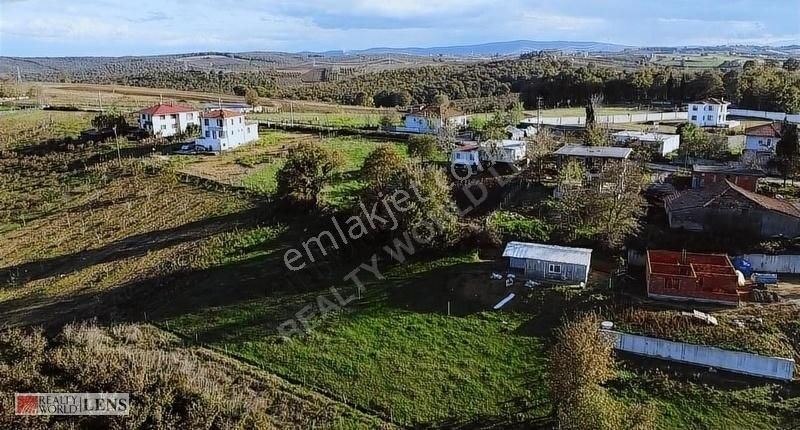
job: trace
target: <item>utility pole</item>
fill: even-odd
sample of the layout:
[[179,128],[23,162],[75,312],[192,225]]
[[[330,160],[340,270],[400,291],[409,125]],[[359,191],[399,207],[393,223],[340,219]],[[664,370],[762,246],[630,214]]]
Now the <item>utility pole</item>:
[[537,96],[537,122],[538,128],[541,128],[541,110],[543,101],[543,97],[541,96]]
[[101,93],[98,89],[98,104],[100,112],[103,113],[103,109],[101,95]]
[[294,127],[294,119],[293,108],[293,104],[290,100],[290,118],[291,126]]

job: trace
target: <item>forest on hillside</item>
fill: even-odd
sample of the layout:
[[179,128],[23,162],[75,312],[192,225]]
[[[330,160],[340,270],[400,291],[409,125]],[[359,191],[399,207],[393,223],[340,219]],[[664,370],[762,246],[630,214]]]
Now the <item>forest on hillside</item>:
[[644,66],[634,70],[590,65],[575,68],[568,61],[521,59],[467,65],[428,67],[387,71],[360,76],[341,82],[282,88],[280,92],[281,96],[308,100],[321,100],[348,104],[390,106],[430,102],[438,94],[445,94],[453,100],[505,95],[519,92],[521,101],[529,108],[535,108],[540,96],[545,107],[581,105],[593,94],[602,94],[607,103],[651,102],[660,101],[676,104],[708,97],[723,97],[745,108],[796,112],[800,110],[800,73],[793,63],[783,64],[760,64],[748,61],[741,70],[719,71],[685,72],[677,68]]
[[[634,68],[589,64],[575,65],[570,59],[523,57],[522,58],[465,64],[446,64],[396,69],[352,75],[342,75],[314,83],[303,83],[300,72],[266,70],[252,71],[211,71],[158,68],[133,69],[130,73],[111,68],[104,74],[91,73],[62,76],[54,80],[91,83],[109,83],[145,87],[216,92],[244,95],[249,88],[255,90],[259,96],[331,102],[350,105],[390,107],[432,102],[435,96],[443,94],[472,110],[502,107],[497,105],[518,97],[528,109],[536,108],[540,99],[543,107],[581,106],[592,94],[602,94],[607,104],[631,103],[642,104],[658,103],[670,106],[708,97],[723,97],[742,108],[800,113],[800,60],[790,59],[785,61],[745,62],[743,67],[689,71],[679,67],[644,65]],[[480,103],[467,103],[478,99]]]

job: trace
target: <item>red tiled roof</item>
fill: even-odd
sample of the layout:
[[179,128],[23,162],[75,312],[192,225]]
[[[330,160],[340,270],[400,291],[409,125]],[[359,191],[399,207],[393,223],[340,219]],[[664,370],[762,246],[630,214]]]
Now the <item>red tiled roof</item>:
[[140,110],[138,114],[151,115],[161,115],[182,113],[189,112],[196,112],[199,110],[189,106],[177,105],[157,104],[146,109]]
[[779,138],[782,136],[784,127],[783,123],[777,122],[766,124],[759,126],[751,127],[746,129],[744,133],[748,136],[752,136],[769,137]]
[[228,110],[220,109],[215,110],[202,113],[202,118],[231,118],[240,116],[244,115],[242,113]]
[[671,196],[665,199],[665,206],[668,211],[673,210],[680,210],[703,207],[713,206],[715,200],[727,193],[737,193],[757,205],[765,209],[785,214],[793,217],[800,218],[800,208],[787,201],[777,199],[746,190],[734,184],[727,180],[708,185],[703,189],[696,189],[688,190],[676,195]]

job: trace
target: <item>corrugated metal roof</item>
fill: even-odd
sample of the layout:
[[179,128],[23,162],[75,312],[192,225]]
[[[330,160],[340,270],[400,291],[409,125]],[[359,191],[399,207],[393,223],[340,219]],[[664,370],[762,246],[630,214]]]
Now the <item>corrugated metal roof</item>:
[[633,151],[633,148],[615,147],[605,147],[588,146],[567,144],[558,149],[555,153],[555,155],[566,156],[589,157],[612,158],[627,159]]
[[592,249],[578,248],[541,244],[529,243],[512,241],[507,244],[502,257],[508,257],[526,259],[532,259],[583,265],[587,267],[590,265]]

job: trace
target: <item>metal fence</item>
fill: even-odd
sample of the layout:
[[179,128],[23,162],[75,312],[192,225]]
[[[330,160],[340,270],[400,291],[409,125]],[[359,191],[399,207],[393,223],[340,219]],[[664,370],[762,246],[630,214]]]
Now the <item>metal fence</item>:
[[800,255],[778,255],[756,254],[746,254],[740,256],[751,263],[754,271],[760,272],[800,274]]
[[640,355],[678,362],[714,368],[737,373],[786,381],[792,381],[796,361],[790,358],[769,357],[751,353],[727,350],[709,346],[684,343],[608,330],[600,330],[614,337],[616,349]]

